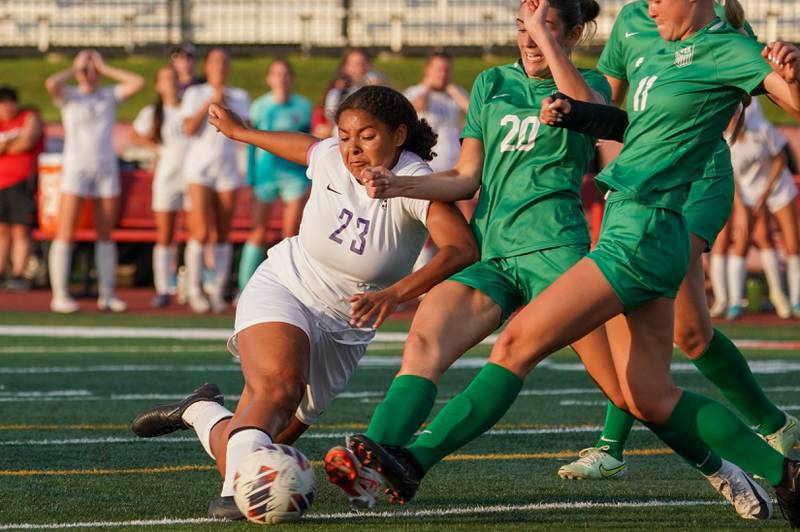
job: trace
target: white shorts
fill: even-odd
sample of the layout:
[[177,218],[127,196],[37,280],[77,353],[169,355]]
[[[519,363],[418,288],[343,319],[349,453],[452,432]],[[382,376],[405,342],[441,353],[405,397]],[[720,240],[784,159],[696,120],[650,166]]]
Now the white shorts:
[[153,180],[152,187],[152,202],[151,207],[154,212],[175,212],[184,209],[184,202],[185,184],[181,176],[176,176],[158,176]]
[[235,356],[239,356],[237,336],[243,330],[254,325],[265,323],[286,323],[302,329],[310,340],[310,364],[308,381],[305,394],[295,414],[302,423],[312,425],[327,408],[335,397],[344,390],[352,374],[366,350],[367,344],[343,344],[336,341],[334,333],[328,332],[322,324],[324,317],[317,311],[306,306],[285,287],[273,270],[272,266],[267,259],[260,266],[248,282],[238,301],[235,322],[235,333],[228,339],[227,349]]
[[237,160],[228,158],[223,158],[203,169],[193,169],[187,172],[186,179],[186,184],[195,184],[210,188],[218,192],[224,192],[238,189],[243,183],[238,167]]
[[108,198],[120,196],[121,189],[119,173],[117,168],[109,168],[98,171],[74,170],[64,170],[61,177],[60,190],[62,194],[70,194],[85,198]]
[[[788,172],[783,172],[781,176],[777,181],[771,191],[766,201],[767,207],[771,213],[777,212],[793,201],[796,197],[798,192],[792,177]],[[743,186],[739,182],[739,189],[740,195],[745,206],[749,207],[753,207],[763,192],[766,185],[766,179],[759,181],[758,186]]]

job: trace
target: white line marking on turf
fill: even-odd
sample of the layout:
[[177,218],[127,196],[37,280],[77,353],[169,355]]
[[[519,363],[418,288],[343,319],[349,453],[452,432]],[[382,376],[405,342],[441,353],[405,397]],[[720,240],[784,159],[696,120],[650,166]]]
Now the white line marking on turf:
[[[569,502],[535,503],[516,505],[487,505],[421,510],[373,512],[349,512],[307,515],[304,519],[310,521],[374,520],[413,519],[459,515],[488,514],[503,514],[511,512],[540,512],[560,510],[577,510],[607,508],[659,508],[703,506],[721,506],[724,502],[704,500],[681,500],[677,501],[650,499],[648,500],[608,502]],[[89,528],[149,527],[156,526],[217,523],[221,522],[206,518],[195,518],[173,519],[166,518],[155,520],[105,521],[66,523],[21,523],[0,525],[0,530],[31,530]]]
[[[0,329],[0,336],[55,337],[84,338],[153,338],[199,340],[227,340],[231,333],[232,329],[206,328],[162,328],[140,327],[112,327],[4,325]],[[750,349],[781,350],[800,349],[800,340],[780,340],[736,339],[735,344],[741,348]],[[404,343],[407,337],[407,332],[393,332],[377,331],[374,342],[395,343]],[[479,342],[483,345],[493,345],[499,335],[494,334]]]
[[63,346],[28,346],[24,345],[14,346],[0,346],[0,354],[13,354],[17,353],[30,354],[111,354],[142,353],[194,353],[201,352],[205,353],[226,352],[224,344],[192,346],[184,344],[182,345],[127,346],[77,346],[73,345]]

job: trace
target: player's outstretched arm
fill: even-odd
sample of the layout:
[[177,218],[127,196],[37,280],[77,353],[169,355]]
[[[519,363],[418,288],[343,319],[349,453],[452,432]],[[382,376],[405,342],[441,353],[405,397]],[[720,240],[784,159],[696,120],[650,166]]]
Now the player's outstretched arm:
[[800,113],[800,49],[791,44],[777,41],[767,45],[762,51],[762,55],[769,63],[773,70],[764,80],[763,86],[772,97],[784,108],[793,115]]
[[362,327],[371,325],[377,329],[389,315],[402,303],[413,299],[427,292],[436,285],[475,261],[479,259],[479,250],[473,234],[459,210],[452,203],[432,202],[429,207],[426,224],[432,239],[438,250],[432,259],[423,267],[383,290],[357,294],[350,299],[351,307],[351,325]]
[[307,164],[307,155],[309,148],[320,140],[315,137],[306,133],[294,132],[281,132],[261,131],[248,127],[242,119],[231,110],[217,104],[211,104],[208,110],[208,122],[221,133],[234,140],[255,146],[291,162],[303,165]]
[[397,197],[404,197],[449,202],[472,198],[480,186],[484,156],[484,149],[482,141],[472,138],[465,138],[455,167],[451,170],[426,175],[410,176],[396,175],[382,167],[366,168],[359,179],[370,197],[383,199]]
[[622,142],[628,123],[627,113],[619,108],[608,105],[577,101],[560,93],[556,93],[551,97],[543,98],[540,120],[545,124],[555,127],[559,127],[586,134],[602,139],[613,140]]

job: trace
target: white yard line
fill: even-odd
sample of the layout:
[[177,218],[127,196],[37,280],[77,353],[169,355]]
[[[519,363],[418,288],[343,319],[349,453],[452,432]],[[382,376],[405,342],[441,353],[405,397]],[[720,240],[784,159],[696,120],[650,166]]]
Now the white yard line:
[[[651,499],[647,500],[610,502],[570,502],[536,503],[513,505],[485,505],[422,510],[394,511],[353,513],[349,512],[307,515],[304,519],[308,521],[352,521],[398,520],[468,515],[505,514],[511,512],[541,512],[561,510],[580,510],[606,508],[668,508],[702,506],[718,506],[724,503],[719,501],[697,500],[681,500],[675,501]],[[34,530],[90,528],[153,527],[212,523],[219,522],[206,518],[195,518],[173,519],[165,518],[156,520],[100,521],[69,523],[21,523],[0,525],[0,530]]]

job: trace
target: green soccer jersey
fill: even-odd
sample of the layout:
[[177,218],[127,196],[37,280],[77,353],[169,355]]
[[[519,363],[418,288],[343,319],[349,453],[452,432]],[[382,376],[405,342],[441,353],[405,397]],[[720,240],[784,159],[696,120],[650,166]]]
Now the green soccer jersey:
[[[615,22],[612,31],[597,63],[597,70],[619,80],[628,81],[654,47],[659,46],[662,41],[654,20],[648,16],[647,0],[636,0],[623,6]],[[721,135],[715,150],[708,161],[703,173],[703,177],[732,177],[732,171],[728,145]],[[724,19],[724,6],[714,2],[715,10],[720,18]],[[744,29],[750,37],[756,37],[749,23],[745,22]]]
[[[589,136],[541,124],[539,117],[542,99],[551,95],[557,89],[553,79],[536,79],[527,77],[521,64],[517,63],[488,69],[480,74],[473,85],[465,127],[461,138],[475,138],[483,143],[485,153],[480,196],[471,224],[480,246],[482,259],[504,258],[558,246],[589,242],[588,230],[580,201],[580,187],[587,164],[594,154],[595,139]],[[602,75],[594,71],[581,69],[581,73],[590,87],[610,99],[610,87]]]
[[757,92],[772,69],[760,55],[761,47],[754,39],[743,35],[718,18],[685,40],[672,42],[650,40],[651,47],[626,71],[630,86],[627,107],[629,125],[624,137],[624,147],[618,158],[601,172],[596,179],[605,188],[618,190],[642,203],[679,211],[686,198],[689,183],[701,177],[708,162],[718,145],[721,134],[744,94]]

